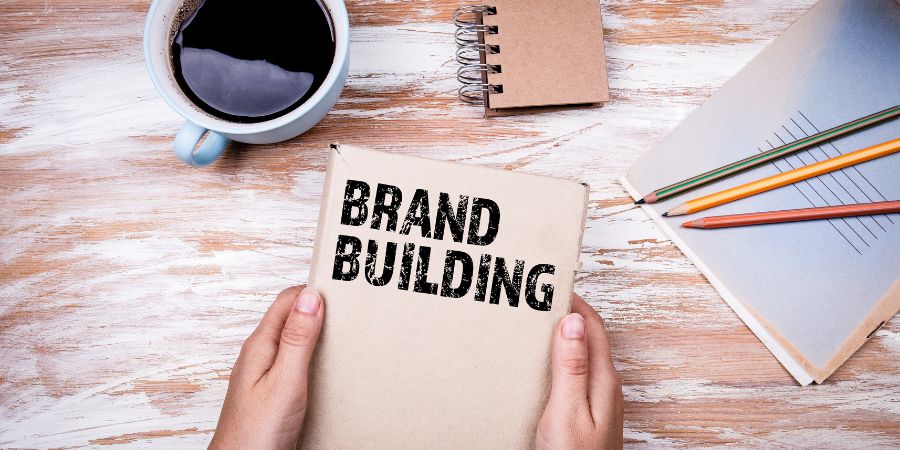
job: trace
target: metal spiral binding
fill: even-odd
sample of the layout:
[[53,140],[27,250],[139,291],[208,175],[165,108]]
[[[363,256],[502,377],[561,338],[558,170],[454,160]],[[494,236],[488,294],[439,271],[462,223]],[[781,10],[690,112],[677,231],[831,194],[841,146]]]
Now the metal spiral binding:
[[484,25],[480,20],[483,15],[496,15],[496,8],[488,5],[466,5],[458,8],[453,15],[453,21],[457,29],[454,36],[458,48],[456,52],[456,60],[461,66],[457,72],[457,79],[462,85],[458,90],[458,96],[461,101],[468,103],[481,105],[485,104],[485,96],[489,93],[502,93],[503,89],[502,85],[494,85],[487,83],[486,73],[501,73],[501,65],[487,64],[483,62],[483,54],[494,54],[499,53],[500,49],[498,45],[484,43],[483,37],[479,39],[484,33],[495,34],[499,31],[496,26]]

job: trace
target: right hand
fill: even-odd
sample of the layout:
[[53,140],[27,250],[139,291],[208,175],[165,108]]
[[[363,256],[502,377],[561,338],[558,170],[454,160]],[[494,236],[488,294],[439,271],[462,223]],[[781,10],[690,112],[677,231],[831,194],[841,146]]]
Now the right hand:
[[535,447],[539,449],[567,450],[572,449],[610,449],[621,448],[623,444],[623,399],[620,379],[612,360],[610,346],[605,333],[603,321],[594,309],[585,302],[580,296],[573,294],[572,313],[561,319],[554,333],[551,361],[551,390],[548,403],[538,425]]

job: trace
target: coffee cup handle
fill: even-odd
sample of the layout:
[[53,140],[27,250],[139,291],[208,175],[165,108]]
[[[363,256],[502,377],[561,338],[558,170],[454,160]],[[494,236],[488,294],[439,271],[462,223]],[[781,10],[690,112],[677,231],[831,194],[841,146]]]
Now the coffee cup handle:
[[[230,141],[230,139],[216,132],[204,128],[189,121],[187,121],[175,137],[174,144],[174,150],[177,157],[183,161],[195,167],[201,167],[209,165],[217,159],[224,151]],[[205,134],[209,134],[203,143],[197,149],[197,144]]]

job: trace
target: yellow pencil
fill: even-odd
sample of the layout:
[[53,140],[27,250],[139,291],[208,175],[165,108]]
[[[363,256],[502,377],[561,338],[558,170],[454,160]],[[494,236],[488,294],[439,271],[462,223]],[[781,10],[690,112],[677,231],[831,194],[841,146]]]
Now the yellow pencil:
[[900,137],[895,139],[813,164],[762,179],[685,202],[666,212],[662,216],[675,216],[693,213],[793,183],[877,158],[900,151]]

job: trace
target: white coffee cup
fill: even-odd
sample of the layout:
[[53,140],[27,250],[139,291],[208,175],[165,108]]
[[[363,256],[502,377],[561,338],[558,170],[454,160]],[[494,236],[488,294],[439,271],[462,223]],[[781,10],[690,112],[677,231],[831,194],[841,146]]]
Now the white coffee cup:
[[[289,139],[304,133],[318,123],[335,104],[345,84],[348,71],[349,21],[345,5],[342,0],[321,0],[331,18],[334,29],[335,53],[332,65],[324,81],[314,94],[298,107],[281,116],[263,122],[251,123],[237,123],[218,118],[207,113],[191,102],[182,91],[174,77],[170,52],[174,28],[178,26],[172,22],[180,16],[179,11],[185,0],[154,0],[149,10],[144,31],[144,49],[145,59],[150,76],[159,94],[173,109],[187,120],[175,138],[174,147],[177,158],[198,168],[210,164],[221,155],[230,140],[253,144],[272,143]],[[198,148],[197,144],[208,132],[207,137]]]

